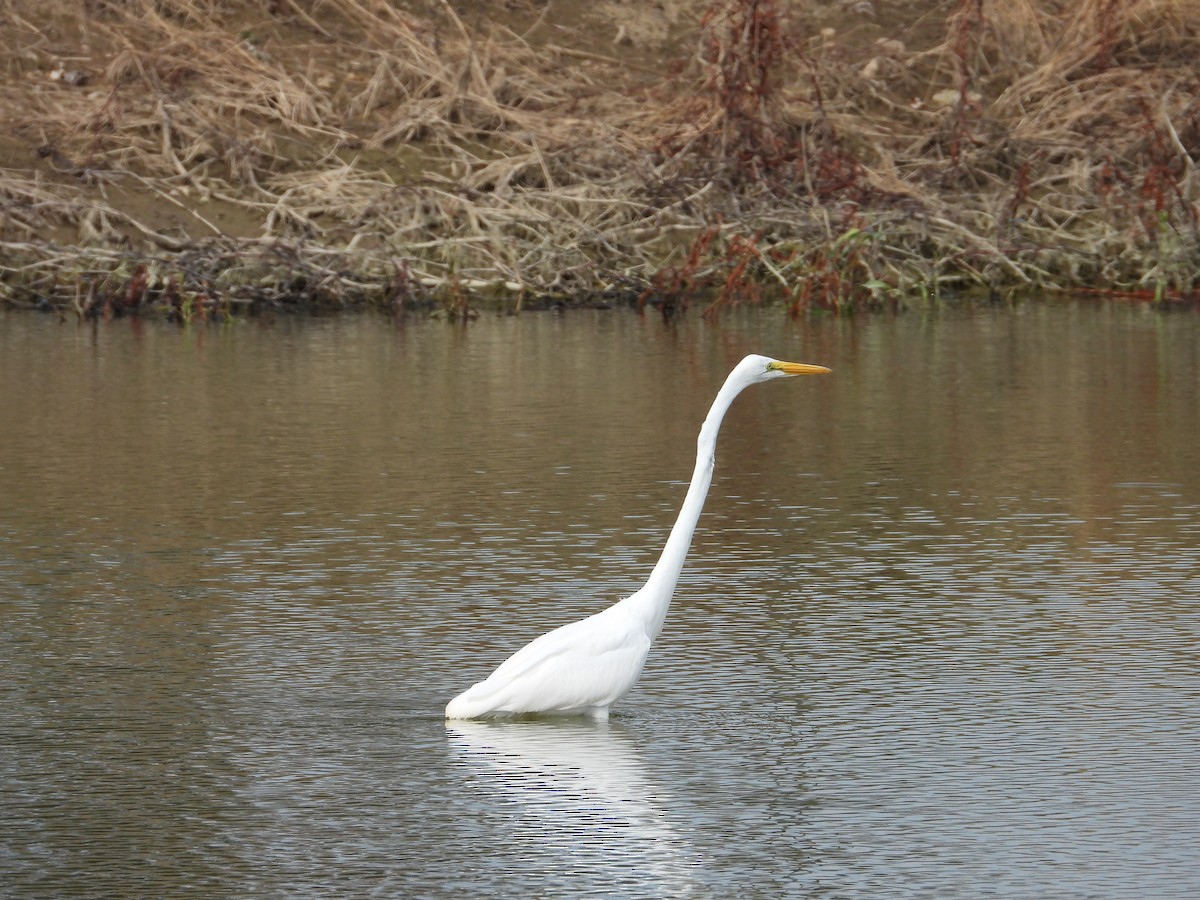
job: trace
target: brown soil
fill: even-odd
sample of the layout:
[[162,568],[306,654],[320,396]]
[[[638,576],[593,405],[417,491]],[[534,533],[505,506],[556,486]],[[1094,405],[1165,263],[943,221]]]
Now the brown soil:
[[159,308],[183,319],[265,306],[429,308],[464,316],[485,302],[514,310],[533,303],[652,302],[672,311],[702,296],[707,310],[774,297],[794,311],[892,306],[974,290],[1089,289],[1163,302],[1196,300],[1200,265],[1200,192],[1195,167],[1200,137],[1200,0],[873,0],[557,0],[480,4],[439,0],[232,0],[0,0],[0,123],[0,303],[98,315]]

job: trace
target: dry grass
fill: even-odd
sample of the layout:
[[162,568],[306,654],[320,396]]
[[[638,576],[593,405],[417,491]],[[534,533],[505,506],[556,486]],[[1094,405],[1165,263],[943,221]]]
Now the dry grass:
[[636,300],[677,308],[705,295],[713,312],[730,303],[777,295],[793,310],[889,305],[966,289],[1098,288],[1158,299],[1195,298],[1200,259],[1196,157],[1200,149],[1200,0],[1087,0],[1083,3],[971,0],[925,5],[924,45],[822,32],[815,5],[730,0],[698,7],[682,49],[656,58],[592,40],[536,15],[522,26],[464,18],[445,0],[403,12],[382,0],[275,0],[268,4],[195,0],[93,0],[79,5],[0,0],[0,25],[14,40],[0,102],[0,300],[98,313],[160,306],[181,317],[269,305],[437,306],[459,315],[484,298],[502,304]]

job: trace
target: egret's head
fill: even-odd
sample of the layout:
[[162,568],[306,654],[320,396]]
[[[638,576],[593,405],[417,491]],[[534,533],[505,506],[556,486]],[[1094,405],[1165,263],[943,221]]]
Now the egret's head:
[[751,383],[798,375],[826,374],[832,371],[825,366],[781,361],[760,355],[752,355],[745,358],[739,366],[744,372],[747,378]]

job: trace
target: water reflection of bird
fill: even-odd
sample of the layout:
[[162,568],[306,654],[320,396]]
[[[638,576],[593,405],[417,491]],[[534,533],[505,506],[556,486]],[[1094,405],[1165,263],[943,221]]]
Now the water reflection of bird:
[[610,706],[635,686],[651,646],[660,632],[712,479],[717,435],[724,415],[735,397],[748,385],[794,375],[829,373],[824,366],[785,362],[751,354],[734,368],[715,398],[698,436],[696,465],[683,505],[661,556],[643,588],[601,612],[543,634],[515,653],[489,676],[450,701],[445,710],[446,718],[459,719],[527,713],[584,714],[600,719],[607,718]]
[[[674,803],[668,791],[648,778],[637,745],[618,723],[593,723],[564,719],[556,721],[512,722],[452,722],[446,728],[450,752],[459,765],[473,776],[477,789],[464,795],[473,798],[499,794],[518,815],[510,815],[506,830],[516,847],[498,850],[520,859],[542,878],[586,876],[616,884],[632,876],[637,892],[670,896],[690,896],[698,889],[697,876],[704,861],[685,833],[673,827]],[[537,884],[529,884],[529,893],[538,894]],[[504,809],[488,802],[487,809]]]

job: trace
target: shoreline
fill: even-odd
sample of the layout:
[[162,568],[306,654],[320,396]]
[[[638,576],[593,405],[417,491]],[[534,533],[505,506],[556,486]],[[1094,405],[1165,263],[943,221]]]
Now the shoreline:
[[149,6],[110,7],[93,19],[51,1],[6,21],[15,38],[0,110],[12,125],[0,139],[0,305],[88,317],[136,312],[179,318],[286,308],[321,312],[367,308],[468,317],[476,310],[627,304],[681,311],[701,296],[706,316],[740,304],[778,303],[793,315],[895,308],[948,296],[1090,291],[1163,305],[1200,303],[1200,78],[1200,2],[1087,2],[1065,13],[1044,2],[916,4],[905,23],[867,22],[827,3],[674,0],[645,22],[624,6],[599,4],[578,20],[531,6],[501,22],[460,15],[449,2],[398,9],[364,0],[338,0],[317,10],[166,0]]

